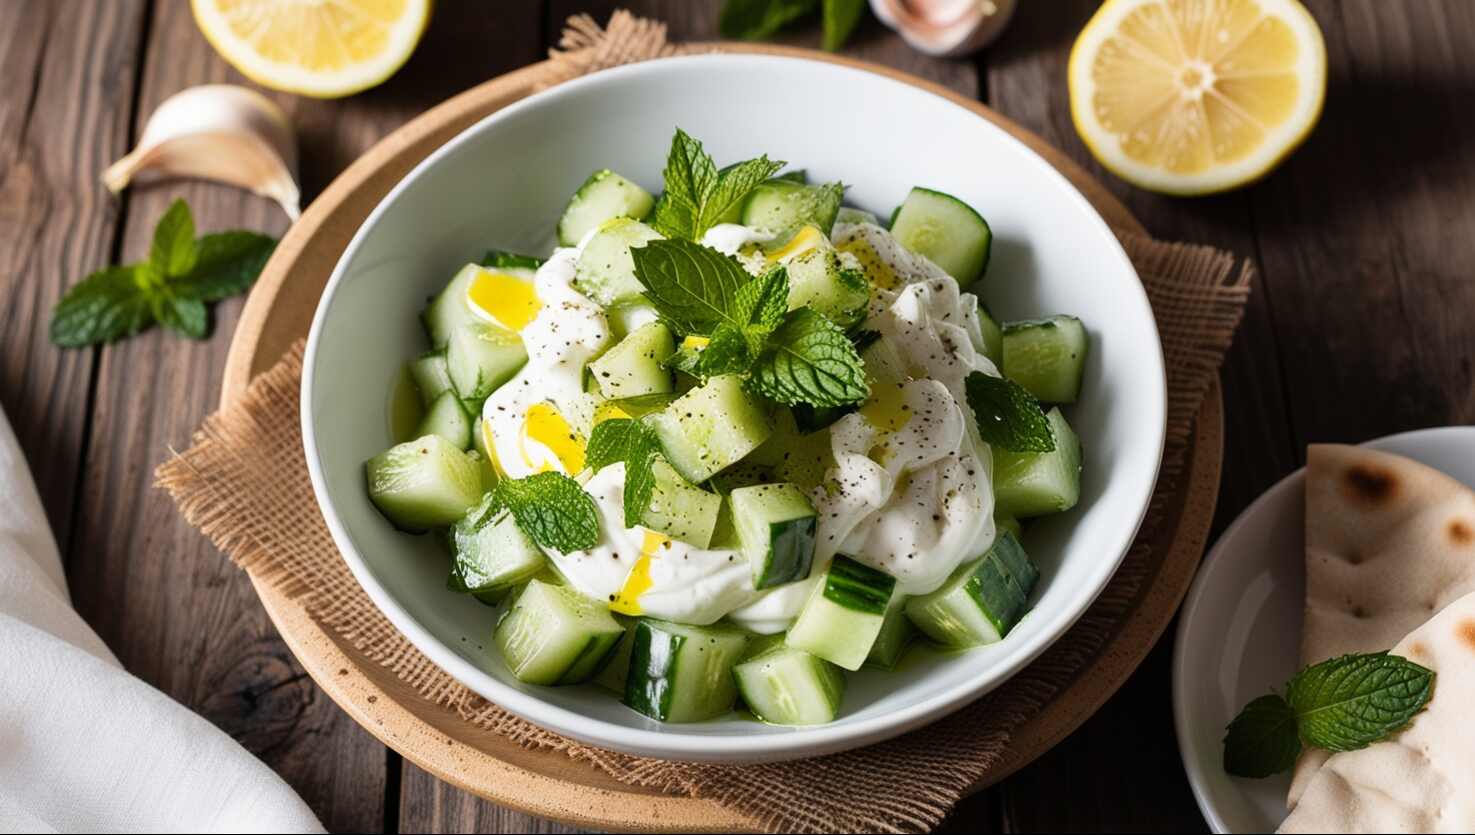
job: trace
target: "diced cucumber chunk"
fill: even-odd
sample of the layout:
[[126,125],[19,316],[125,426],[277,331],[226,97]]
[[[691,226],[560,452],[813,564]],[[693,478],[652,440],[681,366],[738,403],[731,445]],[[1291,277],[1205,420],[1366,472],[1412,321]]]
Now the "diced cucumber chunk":
[[958,281],[959,285],[966,286],[982,275],[988,260],[991,244],[991,230],[980,214],[967,204],[948,194],[915,186],[892,219],[891,233],[901,245],[914,253],[923,255]]
[[633,635],[639,620],[614,614],[616,620],[625,624],[625,633],[618,641],[608,660],[592,681],[595,685],[619,695],[623,696],[625,690],[634,640]]
[[492,490],[499,478],[496,465],[490,447],[490,429],[479,409],[473,414],[471,424],[472,448],[480,459],[478,463],[482,474],[484,490]]
[[675,350],[674,340],[668,328],[660,322],[651,322],[624,337],[589,366],[603,396],[611,400],[671,392],[673,388],[672,373],[662,364]]
[[882,627],[895,587],[895,578],[843,556],[837,556],[822,581],[817,584],[787,635],[786,643],[852,671],[859,669],[868,657]]
[[589,679],[596,673],[625,631],[602,603],[583,597],[571,588],[532,579],[508,609],[494,631],[494,640],[511,673],[521,682],[538,685],[573,684]]
[[991,314],[984,306],[980,305],[977,311],[983,342],[981,353],[998,367],[1002,366],[1003,358],[1003,331]]
[[656,230],[638,221],[626,218],[616,218],[600,226],[598,232],[585,244],[575,268],[574,286],[585,295],[607,308],[640,302],[643,288],[636,277],[631,249],[663,237]]
[[815,545],[817,514],[808,496],[793,483],[777,483],[738,488],[732,491],[729,497],[742,551],[751,564],[754,589],[762,589],[804,579],[809,576]]
[[416,436],[436,435],[448,441],[459,449],[465,450],[471,447],[472,439],[472,422],[459,397],[452,391],[445,391],[429,406],[416,431]]
[[482,481],[480,466],[476,459],[438,435],[428,435],[396,446],[367,461],[365,467],[369,495],[375,505],[395,527],[408,531],[418,531],[450,525],[462,518],[482,497]]
[[481,321],[470,308],[467,295],[471,284],[483,268],[476,264],[467,264],[451,280],[439,295],[433,298],[422,314],[422,320],[433,348],[441,349],[447,346],[453,332],[463,325],[475,323]]
[[890,601],[879,633],[865,662],[866,666],[889,670],[894,669],[916,634],[916,629],[905,613],[905,603],[909,599],[897,593]]
[[450,378],[444,350],[428,352],[408,364],[408,370],[419,394],[423,405],[428,408],[444,393],[453,389]]
[[719,494],[707,491],[689,482],[664,461],[658,458],[653,465],[655,480],[650,502],[641,517],[642,526],[702,549],[709,546],[721,510],[722,498]]
[[714,718],[732,710],[737,693],[733,670],[747,646],[749,636],[745,631],[724,625],[693,627],[643,617],[636,626],[624,696],[624,704],[651,718],[665,722],[693,722]]
[[1003,330],[1001,371],[1004,375],[1023,386],[1039,400],[1048,403],[1074,403],[1079,396],[1089,345],[1086,330],[1079,319],[1069,316],[1056,316],[1051,318],[1007,323]]
[[517,334],[492,325],[477,323],[468,323],[459,327],[451,334],[447,349],[447,363],[449,376],[456,391],[462,398],[470,400],[483,400],[520,370],[527,360],[527,354],[521,339]]
[[1064,511],[1073,507],[1079,501],[1082,460],[1081,446],[1078,438],[1058,409],[1053,407],[1046,415],[1055,440],[1056,450],[1046,453],[1014,453],[994,447],[992,451],[994,468],[993,481],[996,497],[996,513],[1021,518],[1045,515]]
[[735,375],[720,375],[712,378],[671,403],[666,409],[647,418],[659,437],[667,461],[688,481],[699,483],[738,461],[760,445],[772,431],[769,419],[759,402],[744,390],[741,378]]
[[1006,532],[1000,536],[987,554],[958,568],[940,588],[928,594],[913,598],[906,605],[907,615],[920,630],[938,643],[951,648],[965,648],[997,642],[1007,635],[1028,609],[1028,598],[1039,575],[1014,536]]
[[759,720],[775,725],[812,725],[828,723],[837,717],[845,686],[845,676],[838,667],[811,654],[779,642],[766,642],[761,652],[751,652],[734,670],[737,686],[746,705]]
[[621,339],[643,326],[657,321],[659,316],[654,307],[649,304],[643,296],[633,296],[620,301],[606,308],[605,313],[614,337]]
[[828,428],[808,434],[799,430],[797,417],[790,409],[780,408],[775,410],[773,433],[747,460],[769,469],[775,480],[787,481],[806,491],[811,490],[823,482],[826,473],[834,464],[832,446]]
[[996,528],[1000,532],[1007,532],[1018,538],[1022,538],[1023,534],[1023,527],[1019,520],[1013,516],[996,514],[994,520]]
[[495,509],[489,492],[478,505],[451,528],[451,540],[455,550],[455,571],[468,592],[483,592],[512,587],[533,579],[548,564],[544,554],[519,528],[509,511]]
[[751,456],[715,475],[708,481],[708,485],[717,492],[724,495],[729,495],[737,489],[768,483],[773,481],[770,469],[753,461]]
[[874,213],[851,207],[842,206],[837,212],[836,223],[843,223],[856,224],[867,223],[879,226],[879,219]]
[[755,187],[746,200],[741,218],[742,224],[774,234],[777,238],[784,239],[806,224],[812,224],[827,236],[833,227],[843,195],[843,186],[837,183],[813,186],[782,180],[769,180]]
[[788,305],[791,310],[807,306],[824,315],[844,329],[849,329],[866,318],[870,289],[869,282],[861,271],[844,268],[838,251],[828,248],[816,247],[801,254],[788,262],[786,266],[789,283]]
[[536,271],[545,262],[537,257],[524,255],[502,250],[491,249],[486,252],[478,263],[482,266],[497,269]]
[[559,243],[563,246],[576,246],[589,231],[614,218],[644,219],[650,212],[654,204],[652,195],[639,186],[607,169],[594,172],[575,193],[565,209],[557,228]]

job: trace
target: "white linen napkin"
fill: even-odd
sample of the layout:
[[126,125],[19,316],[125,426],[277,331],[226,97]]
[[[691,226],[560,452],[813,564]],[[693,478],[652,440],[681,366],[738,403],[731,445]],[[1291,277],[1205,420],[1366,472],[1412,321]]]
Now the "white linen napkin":
[[71,607],[61,560],[33,483],[8,420],[0,410],[0,832],[323,832],[313,813],[279,777],[219,729],[124,670],[108,648]]

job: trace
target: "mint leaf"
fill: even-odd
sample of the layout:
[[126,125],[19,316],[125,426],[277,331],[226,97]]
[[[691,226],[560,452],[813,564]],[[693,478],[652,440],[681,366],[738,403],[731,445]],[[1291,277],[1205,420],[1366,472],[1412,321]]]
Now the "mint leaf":
[[137,333],[155,321],[148,295],[141,286],[135,266],[105,268],[88,276],[69,289],[53,310],[49,331],[51,342],[62,347],[78,347],[114,341]]
[[156,318],[163,326],[194,339],[203,339],[209,334],[208,313],[205,303],[197,299],[171,295],[163,298],[156,311]]
[[653,240],[643,246],[631,249],[636,278],[646,290],[646,296],[661,316],[682,333],[710,334],[723,321],[740,326],[746,324],[734,315],[738,291],[751,277],[736,260],[699,244],[683,240]]
[[979,372],[973,372],[965,379],[965,389],[968,402],[974,413],[981,438],[990,444],[1012,452],[1049,452],[1055,449],[1055,441],[1047,419],[1037,400],[1023,387],[1005,378],[992,376]]
[[742,328],[725,323],[715,328],[708,345],[696,353],[695,375],[703,379],[726,374],[740,374],[746,372],[752,365],[767,333],[750,328]]
[[1249,703],[1229,725],[1224,742],[1223,766],[1228,775],[1261,779],[1293,768],[1302,748],[1297,729],[1297,718],[1295,712],[1281,696],[1270,694],[1256,699]]
[[848,336],[830,320],[809,308],[799,308],[787,314],[782,324],[773,332],[763,353],[754,365],[748,386],[759,394],[786,405],[805,403],[815,406],[840,406],[864,400],[869,394],[863,363]]
[[823,0],[823,33],[822,46],[824,50],[834,52],[840,50],[848,39],[861,19],[867,0]]
[[788,309],[789,284],[786,269],[778,266],[761,276],[750,280],[737,290],[733,318],[738,322],[770,332],[780,324]]
[[722,9],[719,19],[719,31],[723,37],[732,39],[759,40],[769,37],[791,23],[819,8],[821,0],[727,0]]
[[478,263],[482,266],[501,269],[525,269],[536,270],[543,264],[543,260],[532,256],[523,255],[501,250],[492,249],[486,252]]
[[622,497],[625,527],[630,528],[638,525],[650,503],[655,485],[654,459],[660,450],[659,440],[654,431],[639,420],[619,418],[602,421],[594,426],[586,451],[586,464],[596,472],[611,464],[625,463],[625,479]]
[[592,498],[571,477],[555,471],[547,471],[520,479],[499,480],[493,491],[494,503],[511,511],[519,528],[537,545],[563,553],[587,550],[597,545],[599,533],[597,509]]
[[649,224],[668,237],[699,240],[705,232],[738,206],[752,188],[780,169],[784,163],[767,160],[765,156],[739,163],[719,171],[701,143],[677,128],[663,173],[665,190],[652,211]]
[[1427,703],[1432,694],[1434,672],[1398,656],[1375,654],[1342,656],[1310,667],[1297,674],[1288,684],[1286,700],[1296,712],[1301,735],[1307,744],[1335,752],[1357,750],[1383,738],[1404,727]]
[[176,199],[156,225],[150,250],[149,263],[156,275],[166,279],[185,275],[194,267],[196,258],[194,221],[187,203],[181,199]]
[[250,288],[268,261],[276,245],[275,238],[247,231],[229,231],[202,236],[195,244],[196,259],[192,268],[188,273],[169,279],[168,286],[175,294],[207,302],[212,302],[242,293]]

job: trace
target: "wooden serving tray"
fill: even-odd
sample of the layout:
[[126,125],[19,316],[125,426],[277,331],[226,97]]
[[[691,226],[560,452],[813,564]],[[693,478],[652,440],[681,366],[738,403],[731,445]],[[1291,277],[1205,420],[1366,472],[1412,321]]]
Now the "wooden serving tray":
[[[462,721],[454,712],[431,702],[315,622],[297,602],[252,577],[266,611],[301,664],[330,698],[385,744],[441,779],[504,806],[576,825],[606,830],[711,832],[755,829],[752,822],[710,800],[669,795],[621,784],[599,770],[557,752],[532,751]],[[251,293],[230,347],[221,396],[222,408],[241,395],[254,376],[270,368],[295,341],[306,336],[323,288],[349,240],[382,197],[423,158],[466,127],[541,88],[548,78],[548,61],[495,78],[441,104],[392,133],[352,165],[317,198],[285,236]],[[1016,730],[1003,762],[977,790],[1022,768],[1084,723],[1133,672],[1166,628],[1188,587],[1203,551],[1217,500],[1223,452],[1222,395],[1215,384],[1201,408],[1180,494],[1174,498],[1153,543],[1155,566],[1139,605],[1122,623],[1091,666],[1030,721]],[[881,74],[949,99],[1001,127],[1042,156],[1074,184],[1114,228],[1143,232],[1141,224],[1104,187],[1059,151],[1035,135],[984,106],[931,82],[882,66],[809,50],[768,45],[711,45],[721,51],[783,55],[832,62]]]

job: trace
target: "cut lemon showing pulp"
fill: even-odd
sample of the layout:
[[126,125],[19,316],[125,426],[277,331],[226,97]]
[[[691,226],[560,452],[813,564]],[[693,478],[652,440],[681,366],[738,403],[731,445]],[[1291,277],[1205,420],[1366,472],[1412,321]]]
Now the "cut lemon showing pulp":
[[228,62],[253,81],[271,88],[324,98],[348,95],[382,83],[404,64],[420,39],[429,16],[430,0],[191,0],[196,22],[210,43]]
[[1071,53],[1068,78],[1073,120],[1080,135],[1097,159],[1115,174],[1140,187],[1173,194],[1203,194],[1234,188],[1263,176],[1304,140],[1319,117],[1325,93],[1326,57],[1320,29],[1297,0],[1108,0],[1082,31]]

